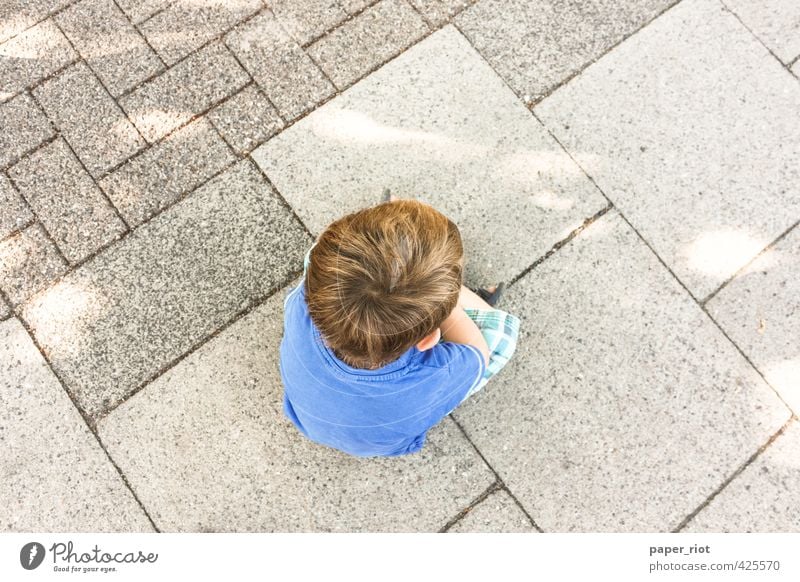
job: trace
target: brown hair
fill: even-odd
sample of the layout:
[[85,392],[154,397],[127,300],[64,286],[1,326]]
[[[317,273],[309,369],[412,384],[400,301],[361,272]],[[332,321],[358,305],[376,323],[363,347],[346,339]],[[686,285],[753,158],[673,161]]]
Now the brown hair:
[[354,367],[375,369],[395,360],[442,324],[457,305],[463,274],[463,246],[458,228],[452,221],[429,205],[413,200],[396,200],[352,213],[335,221],[321,234],[311,252],[306,277],[306,298],[311,318],[327,344],[340,360]]

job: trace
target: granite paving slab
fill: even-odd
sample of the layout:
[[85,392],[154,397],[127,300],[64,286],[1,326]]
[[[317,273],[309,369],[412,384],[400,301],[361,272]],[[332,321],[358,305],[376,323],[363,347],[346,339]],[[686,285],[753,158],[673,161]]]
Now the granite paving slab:
[[688,0],[676,6],[533,109],[697,299],[704,298],[749,261],[800,217],[800,196],[795,195],[800,174],[800,85],[731,13],[714,0]]
[[55,131],[44,114],[28,94],[23,93],[9,101],[0,105],[0,167],[5,167],[18,160],[21,156],[55,135]]
[[457,16],[454,22],[477,49],[520,96],[530,101],[538,100],[625,38],[632,34],[676,1],[674,0],[616,0],[609,2],[586,2],[582,0],[542,0],[535,2],[524,0],[481,0]]
[[800,455],[800,423],[795,420],[776,440],[689,522],[682,532],[759,532],[800,533]]
[[233,26],[265,7],[260,0],[177,0],[145,22],[138,28],[167,64],[171,65]]
[[512,278],[607,203],[604,198],[463,37],[451,25],[429,36],[411,49],[258,148],[251,154],[312,232],[319,235],[330,222],[344,214],[379,202],[384,187],[390,187],[396,196],[422,198],[453,219],[461,229],[468,265],[468,281],[481,284]]
[[89,176],[63,139],[59,138],[38,150],[11,168],[9,173],[16,186],[26,199],[68,261],[73,264],[79,262],[120,236],[128,229]]
[[0,320],[3,320],[7,318],[11,315],[11,308],[5,300],[0,296]]
[[37,87],[32,93],[92,175],[97,177],[130,157],[145,146],[145,142],[106,90],[84,62],[79,62],[52,79]]
[[287,31],[299,44],[304,45],[321,35],[341,22],[348,17],[348,13],[344,11],[337,0],[270,0],[269,5],[272,12],[278,19]]
[[112,95],[117,96],[157,73],[164,65],[113,0],[83,0],[56,16],[56,21]]
[[[4,0],[0,5],[0,43],[5,41],[19,34],[39,22],[44,20],[51,14],[69,4],[75,0]],[[130,2],[135,0],[126,0]]]
[[210,181],[100,255],[80,267],[23,307],[21,314],[82,409],[95,418],[104,413],[257,300],[270,293],[302,265],[302,256],[311,241],[252,163],[244,160]]
[[471,4],[471,0],[409,0],[412,5],[426,18],[428,22],[435,26],[441,25],[448,21],[451,17],[467,7]]
[[522,319],[520,338],[513,360],[485,388],[454,412],[455,419],[543,531],[671,531],[788,421],[791,412],[679,284],[614,209],[596,221],[505,292],[503,308]]
[[100,421],[98,430],[111,455],[115,458],[159,527],[165,531],[325,531],[348,532],[373,531],[435,531],[492,483],[493,475],[449,417],[431,431],[422,452],[399,458],[356,458],[305,439],[283,415],[278,354],[283,322],[282,304],[284,296],[280,291],[251,313],[228,328]]
[[225,36],[225,42],[286,119],[292,119],[301,115],[334,93],[334,87],[297,43],[285,30],[270,12],[262,12],[246,23],[238,27]]
[[134,24],[138,24],[154,15],[157,12],[164,9],[176,0],[115,0],[120,9],[124,12]]
[[246,154],[283,128],[284,124],[278,112],[259,89],[254,85],[250,85],[237,94],[218,106],[208,114],[208,118],[231,147],[241,155]]
[[377,3],[378,0],[339,0],[339,4],[350,14],[355,14],[360,11],[364,9],[369,5]]
[[800,60],[798,60],[791,68],[790,70],[792,71],[794,75],[800,79]]
[[39,223],[35,223],[6,239],[0,242],[0,287],[14,306],[21,303],[52,282],[66,271],[67,265]]
[[771,50],[775,53],[780,60],[787,64],[800,55],[800,3],[795,0],[763,0],[756,2],[745,0],[724,0],[724,4],[735,13],[750,30]]
[[3,476],[3,486],[0,490],[0,532],[44,531],[53,532],[96,532],[121,531],[152,532],[152,526],[50,369],[18,320],[11,319],[0,324],[0,444],[4,453],[0,458],[0,472]]
[[236,160],[230,149],[206,119],[201,118],[187,125],[125,164],[102,180],[100,185],[130,225],[137,226],[189,192]]
[[17,93],[75,60],[79,57],[70,46],[67,40],[52,20],[48,20],[23,32],[0,46],[0,102],[5,101]]
[[491,494],[479,504],[471,509],[466,515],[449,529],[447,533],[535,533],[536,531],[531,522],[506,491],[500,490]]
[[795,412],[800,416],[800,228],[795,227],[789,234],[750,265],[706,304],[709,313],[715,319]]
[[384,0],[360,14],[308,47],[309,54],[339,89],[346,87],[373,68],[401,52],[428,32],[428,27],[419,14],[404,0]]
[[35,219],[30,209],[24,200],[14,188],[4,174],[0,174],[0,240],[1,240],[30,224]]
[[249,77],[226,48],[219,43],[212,43],[155,78],[145,83],[131,93],[121,98],[119,103],[148,141],[154,142],[236,92],[249,82]]

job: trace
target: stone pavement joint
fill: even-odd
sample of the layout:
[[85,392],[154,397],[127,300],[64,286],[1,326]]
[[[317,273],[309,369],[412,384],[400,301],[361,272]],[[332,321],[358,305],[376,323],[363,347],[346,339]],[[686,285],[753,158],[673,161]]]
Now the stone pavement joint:
[[452,527],[466,516],[474,507],[478,505],[495,492],[503,489],[503,487],[499,481],[494,481],[490,486],[474,499],[462,510],[453,518],[449,521],[440,529],[438,533],[445,533]]

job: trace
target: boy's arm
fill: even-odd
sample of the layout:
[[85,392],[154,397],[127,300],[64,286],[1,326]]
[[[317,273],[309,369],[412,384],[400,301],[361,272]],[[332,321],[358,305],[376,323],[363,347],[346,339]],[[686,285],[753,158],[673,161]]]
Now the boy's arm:
[[479,350],[482,354],[486,365],[488,366],[490,357],[489,349],[485,339],[476,324],[467,315],[461,305],[457,305],[453,311],[443,323],[440,327],[444,340],[456,343],[471,345]]

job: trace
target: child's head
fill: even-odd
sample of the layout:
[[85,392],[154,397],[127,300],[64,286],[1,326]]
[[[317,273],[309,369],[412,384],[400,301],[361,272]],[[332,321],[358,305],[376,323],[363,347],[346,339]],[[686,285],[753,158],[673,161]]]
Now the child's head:
[[306,276],[306,298],[311,318],[328,345],[341,360],[354,367],[373,369],[395,360],[414,345],[428,347],[433,344],[440,325],[456,307],[462,282],[463,250],[460,234],[455,224],[431,206],[414,200],[397,200],[349,214],[329,225],[312,249]]

